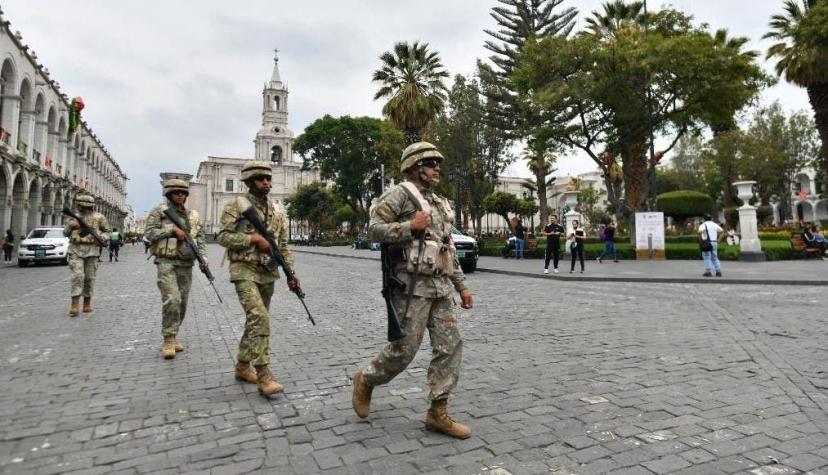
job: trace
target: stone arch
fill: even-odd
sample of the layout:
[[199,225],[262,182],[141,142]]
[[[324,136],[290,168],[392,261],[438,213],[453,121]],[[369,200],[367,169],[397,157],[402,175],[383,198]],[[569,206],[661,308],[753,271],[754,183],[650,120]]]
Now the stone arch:
[[42,164],[44,155],[46,151],[46,143],[48,135],[47,124],[47,111],[45,98],[42,93],[38,93],[34,102],[35,124],[35,129],[32,147],[32,157],[35,162]]
[[820,200],[815,203],[815,208],[814,212],[815,216],[814,222],[817,224],[824,220],[828,220],[828,205],[825,200]]
[[61,220],[62,210],[65,207],[71,208],[71,202],[64,200],[64,196],[60,189],[56,188],[54,192],[54,201],[51,213],[47,216],[47,220],[49,225],[56,225],[60,224]]
[[32,132],[34,127],[34,106],[31,83],[29,78],[23,78],[20,87],[20,113],[18,117],[18,123],[17,127],[18,133],[18,141],[17,148],[23,155],[28,157]]
[[54,105],[50,105],[47,115],[47,135],[45,156],[51,161],[46,163],[47,169],[54,171],[55,169],[55,163],[57,147],[57,128],[58,118],[56,109]]
[[9,195],[10,191],[10,186],[11,170],[8,164],[6,163],[0,165],[0,231],[4,236],[6,230],[10,228],[10,221],[11,211]]
[[41,211],[40,220],[40,225],[52,225],[52,218],[54,202],[54,186],[48,179],[43,186]]
[[809,176],[805,173],[798,173],[794,178],[794,193],[806,192],[809,196],[814,191],[811,186],[811,180]]
[[12,198],[11,221],[10,226],[15,237],[19,238],[27,233],[27,207],[28,181],[26,171],[20,170],[14,178],[12,189]]
[[16,99],[18,80],[17,68],[12,58],[8,57],[3,60],[0,69],[0,128],[2,128],[2,132],[0,132],[0,140],[6,143],[10,143],[10,139],[17,122],[19,110],[17,106]]
[[68,128],[65,117],[62,113],[58,121],[55,154],[55,174],[61,177],[66,176],[66,171],[68,171],[68,165],[69,163],[67,154],[66,143],[65,141],[68,135]]
[[30,180],[28,195],[28,207],[27,228],[31,229],[40,225],[42,205],[42,187],[40,178],[36,176]]
[[814,211],[812,203],[808,201],[803,201],[798,202],[796,206],[797,219],[801,222],[813,222],[814,218]]
[[271,147],[271,162],[281,164],[283,159],[283,148],[279,145],[275,145]]

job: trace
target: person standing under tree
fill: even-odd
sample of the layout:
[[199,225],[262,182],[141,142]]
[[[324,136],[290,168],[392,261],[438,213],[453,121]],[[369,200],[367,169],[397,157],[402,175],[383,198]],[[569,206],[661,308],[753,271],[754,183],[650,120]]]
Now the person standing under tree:
[[522,220],[518,218],[515,225],[514,230],[515,235],[516,239],[515,244],[516,244],[515,251],[515,258],[520,259],[524,257],[524,253],[526,242],[525,237],[526,229],[523,225]]
[[358,416],[365,419],[369,414],[373,387],[388,383],[408,366],[415,356],[427,327],[431,338],[432,357],[427,374],[431,406],[426,415],[425,428],[464,440],[471,435],[470,428],[449,418],[447,406],[448,399],[459,378],[462,349],[458,318],[455,313],[452,289],[460,293],[462,307],[468,309],[473,307],[472,295],[465,283],[465,277],[458,263],[451,233],[454,216],[452,203],[432,190],[440,182],[440,167],[443,157],[434,145],[426,142],[418,142],[407,146],[401,157],[401,171],[408,179],[384,193],[370,209],[369,239],[389,244],[394,274],[408,286],[406,292],[394,287],[391,298],[400,315],[404,337],[387,344],[380,353],[353,376],[352,406]]
[[[168,201],[152,209],[148,215],[145,230],[145,237],[151,242],[150,253],[155,257],[154,262],[157,268],[157,284],[161,295],[162,305],[162,345],[161,352],[165,359],[171,359],[184,350],[184,346],[177,338],[180,326],[185,317],[192,280],[192,268],[196,259],[195,255],[186,244],[185,230],[193,238],[200,254],[206,259],[206,246],[198,213],[194,210],[188,210],[184,207],[189,191],[189,183],[179,179],[169,179],[163,183],[163,192]],[[178,216],[180,223],[189,229],[183,230],[178,228],[164,213],[168,208]]]
[[566,231],[558,222],[558,216],[555,214],[551,214],[549,218],[550,222],[541,230],[540,235],[548,237],[547,238],[545,253],[545,257],[544,274],[548,274],[548,269],[551,257],[553,260],[553,271],[556,275],[558,272],[558,266],[560,255],[560,238],[565,235]]
[[585,231],[579,226],[579,222],[577,220],[573,220],[572,225],[573,227],[569,237],[571,241],[570,249],[571,257],[571,268],[570,273],[573,273],[575,269],[576,257],[579,258],[580,262],[581,273],[584,273],[585,268],[584,265],[584,249],[586,237]]
[[603,234],[604,248],[601,254],[597,258],[598,264],[602,263],[603,257],[611,253],[615,263],[618,263],[617,255],[615,245],[615,235],[616,229],[610,221],[603,230]]
[[[80,223],[70,217],[63,231],[63,235],[69,238],[68,261],[71,278],[71,304],[69,314],[72,318],[79,314],[80,297],[84,296],[83,307],[83,313],[93,312],[92,299],[98,260],[101,253],[101,248],[94,235],[82,233]],[[100,213],[94,211],[95,198],[87,194],[80,194],[75,199],[75,204],[81,218],[99,238],[102,243],[109,231],[109,225],[105,217]]]
[[[288,246],[288,218],[283,208],[267,198],[271,189],[272,171],[270,161],[246,161],[242,168],[241,177],[248,190],[246,194],[236,198],[224,207],[221,218],[221,229],[218,236],[218,243],[227,249],[230,277],[235,286],[239,301],[245,312],[245,328],[239,344],[238,358],[235,370],[235,379],[256,384],[260,393],[265,396],[270,396],[283,390],[283,386],[276,381],[269,367],[270,359],[270,321],[269,308],[274,289],[275,280],[279,278],[278,269],[265,267],[272,255],[270,245],[265,237],[257,233],[253,226],[241,214],[253,205],[259,219],[273,237],[288,266],[294,269],[294,258]],[[291,291],[300,285],[294,271],[294,279],[287,282]],[[255,372],[250,369],[251,364],[255,367]]]

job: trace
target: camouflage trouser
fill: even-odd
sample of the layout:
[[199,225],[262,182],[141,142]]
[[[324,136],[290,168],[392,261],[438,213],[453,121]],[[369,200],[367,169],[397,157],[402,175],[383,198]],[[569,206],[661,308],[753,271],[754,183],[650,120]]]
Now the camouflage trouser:
[[157,267],[157,284],[161,294],[162,304],[162,336],[176,336],[185,316],[192,279],[192,266],[175,266],[171,261],[158,259],[156,263]]
[[246,316],[245,327],[239,346],[238,361],[251,363],[255,366],[269,364],[270,356],[270,326],[269,307],[274,288],[274,282],[267,284],[258,284],[249,280],[235,281],[236,291]]
[[[427,376],[430,389],[429,400],[433,401],[447,398],[458,382],[462,351],[462,342],[459,331],[459,323],[455,315],[451,296],[441,298],[431,299],[413,296],[406,318],[402,324],[407,337],[387,344],[376,358],[372,359],[368,366],[363,369],[364,380],[370,387],[387,383],[406,368],[413,359],[421,344],[425,329],[428,328],[432,347],[432,357]],[[392,298],[401,316],[405,309],[406,296],[396,292]]]
[[87,297],[92,297],[97,267],[98,256],[80,257],[74,254],[70,253],[68,257],[68,261],[70,273],[71,291],[71,296],[74,297],[82,296]]

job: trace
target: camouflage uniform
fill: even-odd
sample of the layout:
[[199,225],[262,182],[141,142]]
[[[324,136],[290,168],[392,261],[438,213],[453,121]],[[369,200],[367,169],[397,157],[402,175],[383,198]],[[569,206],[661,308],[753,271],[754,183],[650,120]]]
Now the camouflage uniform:
[[182,251],[187,243],[178,241],[173,233],[173,224],[163,213],[168,207],[178,215],[180,221],[189,229],[185,229],[196,242],[199,253],[206,258],[206,247],[201,223],[197,211],[177,208],[171,201],[152,209],[147,217],[145,235],[151,243],[150,252],[154,255],[157,268],[157,283],[162,299],[162,335],[167,338],[176,336],[186,313],[188,298],[192,280],[192,270],[196,257],[191,253]]
[[[387,344],[378,356],[362,369],[364,382],[371,387],[387,383],[406,368],[413,359],[421,344],[425,329],[429,330],[433,355],[428,371],[428,381],[430,388],[429,401],[446,400],[458,381],[462,350],[462,342],[459,331],[459,323],[454,313],[452,290],[466,290],[465,277],[458,262],[454,259],[452,274],[435,276],[419,275],[405,319],[402,324],[406,337]],[[370,239],[391,244],[392,255],[400,256],[415,238],[411,233],[410,222],[417,210],[415,203],[399,184],[387,191],[372,208],[369,231]],[[430,238],[438,242],[450,239],[441,223],[451,220],[452,212],[448,201],[436,195],[429,189],[421,188],[420,192],[431,207],[430,223],[426,231]],[[394,270],[397,277],[408,285],[412,276],[406,270],[406,261],[399,257],[395,262]],[[407,293],[394,289],[393,300],[401,318],[406,307]]]
[[287,217],[282,207],[265,198],[260,198],[248,192],[245,196],[236,198],[225,206],[221,219],[221,229],[216,240],[227,249],[227,255],[230,262],[229,270],[231,282],[235,284],[237,295],[246,315],[245,329],[239,345],[238,362],[259,366],[268,365],[270,358],[270,326],[269,307],[274,288],[275,280],[279,278],[278,270],[269,271],[264,265],[271,257],[261,253],[251,244],[251,236],[257,231],[240,214],[252,204],[257,211],[260,219],[276,239],[278,246],[288,265],[292,268],[294,263],[292,254],[287,245],[288,239]]
[[[68,260],[71,277],[71,297],[91,298],[93,293],[98,259],[101,253],[101,248],[92,235],[81,236],[81,230],[72,228],[74,220],[70,219],[63,231],[64,236],[68,237],[70,241],[68,252]],[[77,213],[96,232],[103,241],[110,231],[110,225],[103,215],[92,210],[91,206],[94,206],[94,198],[88,195],[82,195],[76,198],[76,204],[89,205]]]

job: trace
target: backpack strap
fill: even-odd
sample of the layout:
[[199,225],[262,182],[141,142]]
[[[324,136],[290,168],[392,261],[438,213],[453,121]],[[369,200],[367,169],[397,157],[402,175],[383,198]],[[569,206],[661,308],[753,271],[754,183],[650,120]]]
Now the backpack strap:
[[400,186],[414,203],[416,208],[421,211],[425,211],[429,216],[431,213],[431,206],[416,186],[412,183],[408,181],[403,181],[405,182],[400,183]]

